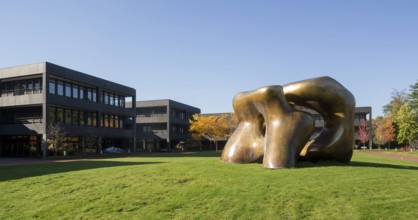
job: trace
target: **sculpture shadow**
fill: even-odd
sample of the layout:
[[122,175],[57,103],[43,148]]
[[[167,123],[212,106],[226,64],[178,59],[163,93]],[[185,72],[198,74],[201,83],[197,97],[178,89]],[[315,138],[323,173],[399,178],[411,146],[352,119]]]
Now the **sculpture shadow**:
[[357,167],[378,168],[397,169],[408,170],[418,170],[418,167],[416,166],[399,165],[382,163],[364,162],[353,161],[349,163],[344,163],[332,161],[322,161],[316,162],[302,161],[304,162],[299,162],[297,163],[295,168],[305,168],[326,167],[330,167],[334,166],[341,167]]
[[125,166],[149,165],[163,163],[161,162],[129,162],[107,161],[76,161],[74,162],[65,162],[57,163],[55,162],[38,164],[24,165],[8,166],[0,167],[0,182],[5,181],[21,179],[31,177],[41,176],[45,175],[63,173],[75,171],[94,169]]

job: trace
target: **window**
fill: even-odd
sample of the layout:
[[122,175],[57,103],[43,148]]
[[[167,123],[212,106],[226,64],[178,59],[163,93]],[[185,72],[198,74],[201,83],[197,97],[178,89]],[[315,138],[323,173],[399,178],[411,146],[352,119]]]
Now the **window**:
[[71,117],[72,119],[71,114],[71,110],[69,109],[65,109],[65,124],[67,125],[71,125]]
[[33,79],[34,87],[34,92],[37,93],[41,92],[42,88],[42,84],[41,79],[35,79],[34,81]]
[[107,127],[105,128],[109,127],[109,118],[107,114],[104,114],[103,121],[104,119],[104,127]]
[[119,96],[117,95],[115,95],[115,106],[119,106]]
[[115,128],[119,128],[119,117],[117,116],[115,116]]
[[92,126],[97,127],[97,116],[95,115],[98,115],[94,112],[91,113]]
[[63,96],[64,94],[64,86],[62,81],[58,81],[57,84],[57,95],[59,95]]
[[33,89],[34,83],[33,85],[33,80],[27,80],[26,83],[27,83],[26,86],[27,84],[26,93],[29,94],[33,94],[33,91],[34,87]]
[[79,124],[82,126],[86,125],[85,124],[85,112],[81,111],[79,111]]
[[114,115],[109,115],[110,122],[109,125],[110,123],[110,128],[113,128],[114,126]]
[[56,108],[54,107],[49,107],[49,118],[50,122],[56,122]]
[[72,93],[71,84],[67,82],[65,84],[65,96],[67,97],[71,97]]
[[104,104],[109,104],[109,94],[106,92],[104,92]]
[[93,100],[92,93],[92,89],[91,88],[87,88],[87,98],[90,102],[91,101]]
[[121,96],[120,99],[120,107],[123,107],[124,109],[125,105],[125,97]]
[[119,127],[122,128],[124,128],[124,118],[122,117],[118,118],[120,119],[119,123],[120,123]]
[[97,94],[96,89],[92,89],[92,100],[93,102],[97,102]]
[[80,99],[84,99],[84,87],[80,86],[79,89],[79,97]]
[[112,94],[110,94],[110,105],[114,105],[114,95]]
[[79,125],[79,118],[78,113],[80,113],[76,110],[73,110],[72,113],[72,124],[75,125]]
[[62,123],[64,122],[63,109],[61,108],[57,108],[56,110],[57,114],[56,115],[56,120],[57,118],[56,122]]
[[74,98],[78,98],[78,85],[73,85],[72,90],[73,92],[72,97]]

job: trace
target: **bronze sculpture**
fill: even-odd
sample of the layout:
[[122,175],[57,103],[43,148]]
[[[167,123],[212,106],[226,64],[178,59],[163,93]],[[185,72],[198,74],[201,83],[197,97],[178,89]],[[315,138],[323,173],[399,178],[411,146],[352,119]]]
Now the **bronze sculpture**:
[[[292,83],[284,86],[268,86],[252,91],[239,93],[234,97],[233,104],[234,110],[239,120],[238,127],[228,141],[222,153],[221,160],[225,162],[239,163],[263,162],[264,168],[286,168],[293,167],[299,158],[314,161],[321,159],[329,159],[344,162],[349,162],[352,156],[354,143],[354,116],[355,100],[352,94],[337,81],[329,77],[321,77]],[[314,127],[313,117],[301,108],[310,108],[321,114],[325,121],[323,130],[315,139],[309,140],[313,133]]]

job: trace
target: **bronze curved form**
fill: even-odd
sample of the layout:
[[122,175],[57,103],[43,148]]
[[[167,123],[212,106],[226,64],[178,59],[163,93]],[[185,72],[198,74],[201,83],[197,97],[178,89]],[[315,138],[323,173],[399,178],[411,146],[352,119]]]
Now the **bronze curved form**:
[[[354,113],[355,101],[353,95],[339,83],[330,77],[321,77],[292,83],[284,86],[267,86],[253,91],[237,93],[233,101],[233,107],[239,121],[238,127],[228,141],[221,155],[221,161],[233,163],[248,163],[262,161],[265,168],[286,168],[293,167],[300,156],[303,159],[314,161],[321,159],[332,159],[343,162],[349,162],[353,153],[354,139]],[[305,111],[295,110],[296,106],[301,106],[315,110],[323,116],[325,122],[323,130],[318,137],[313,140],[309,141],[314,129],[314,121],[312,116]]]

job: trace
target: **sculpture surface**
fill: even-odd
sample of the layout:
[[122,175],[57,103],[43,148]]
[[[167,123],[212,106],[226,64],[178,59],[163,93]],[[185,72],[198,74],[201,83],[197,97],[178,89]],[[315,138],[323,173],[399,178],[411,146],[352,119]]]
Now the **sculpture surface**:
[[[349,162],[352,156],[354,143],[354,116],[355,100],[352,94],[337,81],[329,77],[321,77],[297,82],[282,86],[268,86],[252,91],[238,93],[233,99],[233,107],[239,121],[237,128],[228,141],[222,153],[221,160],[225,162],[238,163],[262,162],[265,168],[287,168],[294,167],[297,160],[302,159],[316,161],[322,159]],[[322,115],[324,119],[324,127],[321,133],[315,138],[310,140],[314,130],[314,120],[311,114],[302,109],[307,108],[314,110]]]

